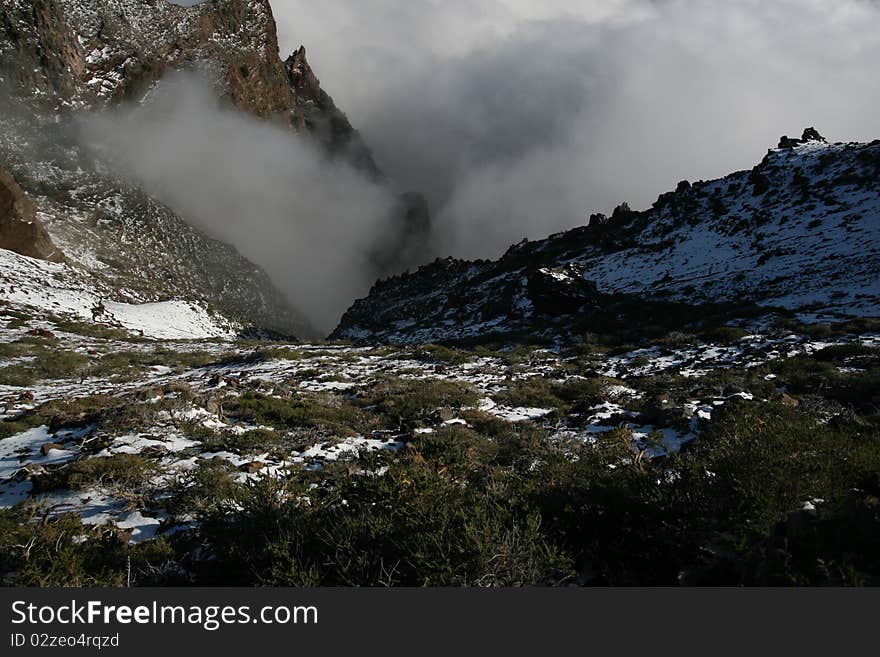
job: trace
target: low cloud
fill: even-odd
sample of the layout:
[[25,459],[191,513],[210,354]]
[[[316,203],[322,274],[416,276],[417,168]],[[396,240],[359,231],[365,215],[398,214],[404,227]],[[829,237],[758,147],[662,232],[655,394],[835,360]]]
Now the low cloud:
[[880,57],[880,11],[871,0],[733,0],[721,3],[698,0],[559,0],[537,3],[526,0],[405,0],[275,1],[283,51],[306,43],[314,69],[373,149],[381,166],[402,187],[426,192],[435,216],[435,236],[430,252],[473,257],[497,255],[511,243],[584,223],[590,212],[608,211],[623,200],[642,208],[682,179],[706,179],[754,165],[783,132],[797,133],[811,124],[835,140],[871,140],[880,136],[880,85],[875,70]]
[[143,104],[125,106],[84,120],[81,126],[83,140],[102,151],[117,166],[193,224],[214,237],[235,245],[244,256],[264,267],[282,291],[325,334],[330,332],[352,300],[367,293],[376,275],[370,254],[390,239],[392,210],[395,200],[388,190],[371,182],[354,168],[328,158],[313,145],[286,129],[250,117],[221,104],[210,83],[193,73],[178,73],[164,80]]

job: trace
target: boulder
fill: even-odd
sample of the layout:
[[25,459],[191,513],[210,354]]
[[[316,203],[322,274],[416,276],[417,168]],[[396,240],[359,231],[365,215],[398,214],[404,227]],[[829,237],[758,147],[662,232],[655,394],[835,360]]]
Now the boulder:
[[43,456],[48,456],[52,450],[65,450],[64,446],[56,443],[47,443],[42,445],[40,451]]
[[53,332],[45,329],[35,329],[28,331],[27,335],[47,339],[53,339],[56,337]]
[[0,248],[10,250],[24,256],[54,262],[64,262],[63,253],[54,245],[48,232],[43,225],[36,217],[36,207],[9,173],[0,168]]
[[791,396],[786,393],[782,393],[781,402],[783,405],[788,406],[794,408],[798,407],[800,404],[799,400]]
[[805,129],[800,139],[783,136],[780,140],[778,147],[780,149],[790,149],[809,142],[820,142],[825,143],[828,141],[813,127]]
[[238,467],[241,472],[249,474],[256,474],[265,469],[266,465],[259,461],[254,461],[252,462],[245,463]]
[[811,127],[804,130],[801,139],[802,142],[816,141],[820,142],[824,142],[828,141],[813,127]]
[[162,445],[150,445],[141,450],[141,456],[148,457],[162,457],[168,454],[169,452],[168,448]]

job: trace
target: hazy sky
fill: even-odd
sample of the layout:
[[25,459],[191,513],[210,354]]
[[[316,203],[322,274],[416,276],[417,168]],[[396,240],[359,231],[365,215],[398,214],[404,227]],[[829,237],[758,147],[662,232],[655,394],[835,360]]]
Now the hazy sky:
[[[436,226],[426,254],[493,258],[524,237],[535,238],[584,223],[591,212],[608,212],[622,200],[642,209],[681,180],[709,179],[755,165],[782,134],[798,134],[813,125],[832,140],[872,140],[880,136],[880,11],[876,0],[541,0],[274,0],[283,57],[303,43],[322,84],[365,137],[379,163],[400,191],[417,190],[428,195]],[[356,212],[333,223],[340,230],[349,225],[360,235],[364,222]],[[376,209],[373,197],[361,205],[368,216]],[[358,208],[358,200],[348,195],[342,208]],[[346,286],[346,290],[369,288],[369,280]]]
[[754,165],[783,133],[797,133],[812,125],[834,140],[871,140],[880,136],[880,11],[870,0],[542,0],[283,0],[274,5],[283,54],[303,44],[324,86],[363,133],[385,171],[403,187],[426,191],[439,221],[440,238],[453,253],[470,256],[494,255],[523,236],[535,237],[581,223],[591,211],[607,211],[623,199],[641,208],[682,179],[707,179]]

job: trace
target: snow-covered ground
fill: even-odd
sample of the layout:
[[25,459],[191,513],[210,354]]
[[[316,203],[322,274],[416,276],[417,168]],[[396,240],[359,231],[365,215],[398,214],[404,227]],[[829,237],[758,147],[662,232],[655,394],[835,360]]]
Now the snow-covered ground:
[[[167,508],[168,496],[199,466],[212,461],[227,464],[239,482],[284,475],[294,468],[315,469],[368,452],[390,456],[421,435],[438,433],[491,416],[508,423],[525,423],[544,429],[549,440],[577,440],[590,443],[615,430],[631,442],[634,456],[659,457],[697,438],[717,409],[737,399],[762,399],[753,392],[699,384],[706,378],[725,370],[752,371],[778,360],[856,341],[865,346],[880,346],[880,336],[873,334],[818,340],[783,332],[754,333],[722,344],[698,343],[677,347],[651,346],[613,355],[592,353],[587,364],[549,349],[533,349],[525,360],[470,352],[449,362],[409,348],[366,348],[330,344],[273,346],[265,355],[254,357],[254,348],[226,341],[120,341],[56,332],[53,346],[97,358],[116,353],[205,353],[213,364],[186,366],[154,365],[116,379],[111,376],[45,380],[26,387],[0,385],[0,421],[22,418],[42,404],[99,395],[109,396],[122,406],[141,407],[143,420],[120,426],[86,418],[80,425],[52,431],[45,422],[0,440],[0,508],[26,503],[53,514],[75,511],[86,524],[115,526],[132,541],[146,540],[191,522],[191,518],[174,516]],[[468,405],[428,407],[418,425],[348,434],[332,428],[303,430],[247,422],[227,411],[236,400],[249,393],[326,408],[357,401],[387,381],[442,382],[464,386],[474,393]],[[122,455],[141,456],[154,466],[136,494],[100,480],[83,489],[34,492],[33,480],[83,459],[108,459]],[[590,381],[600,382],[592,396],[569,407],[507,401],[511,389],[527,395],[544,385],[571,386]],[[4,320],[0,308],[0,342],[13,343],[35,330],[52,330],[52,323],[38,317],[25,322]],[[250,448],[218,447],[217,438],[242,436],[265,430],[280,438],[276,445]],[[693,382],[657,398],[656,382],[671,378]],[[774,375],[761,371],[761,380],[773,383]]]
[[124,328],[142,337],[160,339],[183,339],[228,338],[234,335],[236,326],[198,304],[180,300],[171,300],[155,303],[135,304],[110,301],[82,270],[65,264],[56,264],[25,257],[4,249],[0,249],[0,302],[5,302],[11,309],[19,309],[44,317],[51,315],[91,322],[110,327]]
[[880,142],[847,144],[812,141],[790,148],[771,150],[757,167],[708,182],[684,183],[643,212],[627,212],[535,242],[522,241],[497,261],[439,260],[412,273],[378,282],[367,298],[355,302],[333,336],[366,343],[378,341],[406,344],[483,339],[491,335],[539,335],[545,338],[575,334],[595,316],[613,313],[621,295],[631,295],[630,317],[639,322],[639,304],[678,302],[692,307],[695,320],[713,303],[792,310],[803,322],[835,322],[845,317],[880,317]]

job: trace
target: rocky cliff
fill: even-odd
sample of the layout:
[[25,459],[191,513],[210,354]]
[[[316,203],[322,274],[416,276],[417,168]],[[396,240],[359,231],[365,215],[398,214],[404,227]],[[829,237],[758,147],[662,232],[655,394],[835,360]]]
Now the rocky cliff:
[[6,244],[17,240],[17,251],[28,255],[49,253],[53,239],[64,248],[72,265],[101,280],[123,300],[155,300],[177,296],[204,301],[236,318],[280,331],[310,334],[310,329],[260,269],[226,246],[190,227],[185,220],[114,174],[113,168],[85,153],[63,127],[80,113],[142,99],[168,72],[181,69],[196,70],[213,80],[218,96],[244,112],[281,124],[321,144],[330,157],[345,158],[378,182],[385,180],[357,132],[319,83],[302,47],[285,61],[280,56],[275,22],[268,0],[216,0],[186,8],[163,0],[34,0],[2,0],[0,12],[0,166],[9,170],[37,205],[37,213],[49,231],[38,231],[39,222],[15,224],[34,226],[26,247],[4,229]]
[[378,168],[357,132],[322,87],[307,61],[304,47],[283,61],[280,55],[275,21],[268,0],[215,0],[186,8],[163,0],[102,0],[96,3],[79,0],[6,0],[0,19],[0,75],[12,86],[53,106],[73,108],[106,105],[141,96],[170,70],[196,68],[214,77],[218,93],[243,111],[289,125],[299,131],[317,136],[333,154],[344,155],[378,177]]

